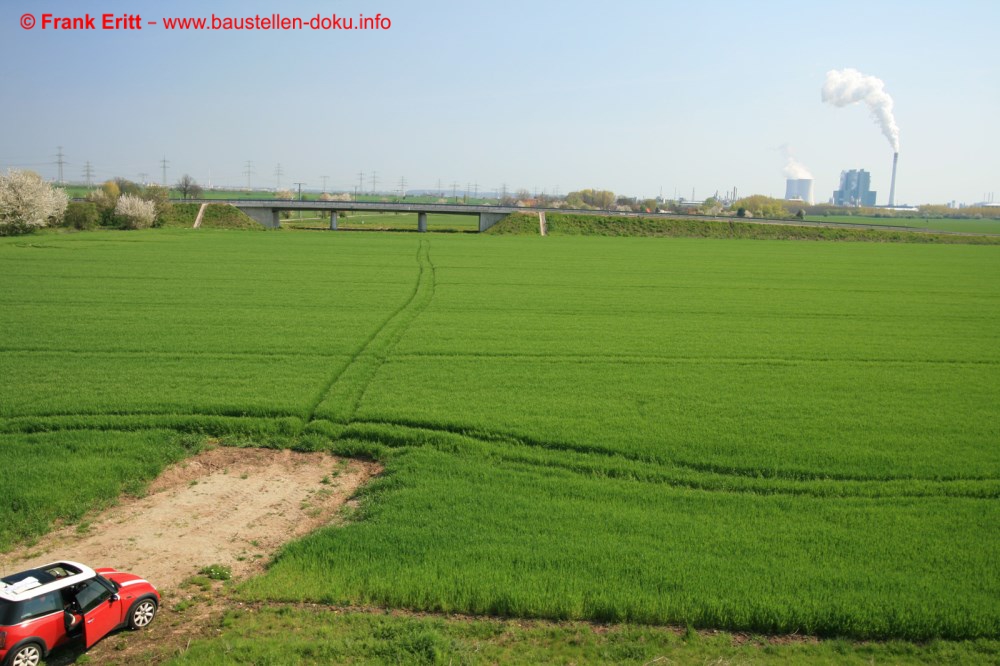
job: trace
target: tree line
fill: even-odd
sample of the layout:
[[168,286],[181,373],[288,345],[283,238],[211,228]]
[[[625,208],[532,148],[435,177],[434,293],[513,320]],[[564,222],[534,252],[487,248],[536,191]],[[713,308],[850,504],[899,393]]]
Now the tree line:
[[[160,226],[165,223],[171,211],[170,190],[158,185],[142,185],[123,178],[110,179],[88,194],[85,201],[70,201],[65,191],[46,182],[35,172],[24,170],[10,170],[0,176],[0,236],[26,234],[47,226],[58,226],[83,230],[100,227],[126,229],[138,229]],[[185,198],[196,198],[202,195],[202,189],[193,178],[185,174],[174,187]]]

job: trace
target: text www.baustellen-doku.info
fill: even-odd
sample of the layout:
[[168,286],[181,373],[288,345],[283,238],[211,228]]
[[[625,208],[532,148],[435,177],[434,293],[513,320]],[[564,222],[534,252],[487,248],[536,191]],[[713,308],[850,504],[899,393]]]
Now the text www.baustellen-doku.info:
[[392,19],[379,13],[372,15],[358,14],[354,15],[318,14],[311,16],[290,16],[277,13],[266,15],[257,14],[245,16],[219,16],[215,14],[198,17],[154,17],[147,15],[124,13],[86,14],[67,16],[44,12],[23,14],[20,19],[21,27],[26,30],[38,29],[52,31],[106,30],[116,31],[151,29],[209,31],[257,31],[280,30],[351,31],[385,31],[392,27]]

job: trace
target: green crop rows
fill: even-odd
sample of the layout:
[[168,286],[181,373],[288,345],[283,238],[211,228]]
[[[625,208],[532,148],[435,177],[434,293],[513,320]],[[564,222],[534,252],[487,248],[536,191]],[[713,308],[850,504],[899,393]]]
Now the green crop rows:
[[[34,462],[3,468],[0,547],[31,538],[56,519],[77,520],[81,503],[99,504],[192,448],[189,432],[378,457],[387,471],[366,490],[358,520],[286,546],[266,576],[245,582],[238,593],[248,600],[308,601],[573,620],[584,619],[868,638],[1000,638],[1000,248],[989,246],[644,238],[534,237],[161,230],[50,235],[0,241],[0,444],[6,459],[37,451]],[[53,458],[69,487],[83,474],[106,480],[99,493],[82,483],[72,510],[54,493],[29,493],[40,477],[24,472]],[[110,448],[122,463],[105,471],[87,462]],[[68,445],[82,454],[77,468],[60,451]]]
[[817,222],[833,222],[845,224],[878,225],[900,226],[921,229],[969,233],[1000,234],[1000,219],[949,219],[913,217],[874,217],[833,215],[827,216],[806,216],[807,220]]

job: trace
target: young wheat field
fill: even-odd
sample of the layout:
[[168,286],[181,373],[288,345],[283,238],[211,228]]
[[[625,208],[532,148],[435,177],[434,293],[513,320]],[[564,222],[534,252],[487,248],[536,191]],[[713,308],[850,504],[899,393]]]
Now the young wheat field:
[[1000,248],[995,246],[662,238],[551,237],[154,230],[145,232],[101,232],[0,239],[0,448],[3,452],[0,548],[9,549],[134,489],[188,451],[199,436],[376,457],[387,471],[364,491],[360,509],[347,526],[327,528],[284,548],[266,575],[243,582],[236,593],[246,601],[310,602],[565,620],[588,620],[881,639],[999,639],[1000,631]]

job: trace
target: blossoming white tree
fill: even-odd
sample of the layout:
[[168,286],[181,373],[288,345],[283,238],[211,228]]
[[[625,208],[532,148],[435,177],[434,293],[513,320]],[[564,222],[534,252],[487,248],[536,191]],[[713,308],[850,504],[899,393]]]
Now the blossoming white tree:
[[61,218],[68,204],[68,198],[65,192],[48,184],[37,174],[31,171],[19,170],[9,170],[4,174],[0,174],[0,235],[30,233],[37,229]]
[[130,194],[123,194],[118,199],[115,209],[115,214],[121,222],[124,228],[133,229],[150,228],[154,223],[156,212],[154,203]]

